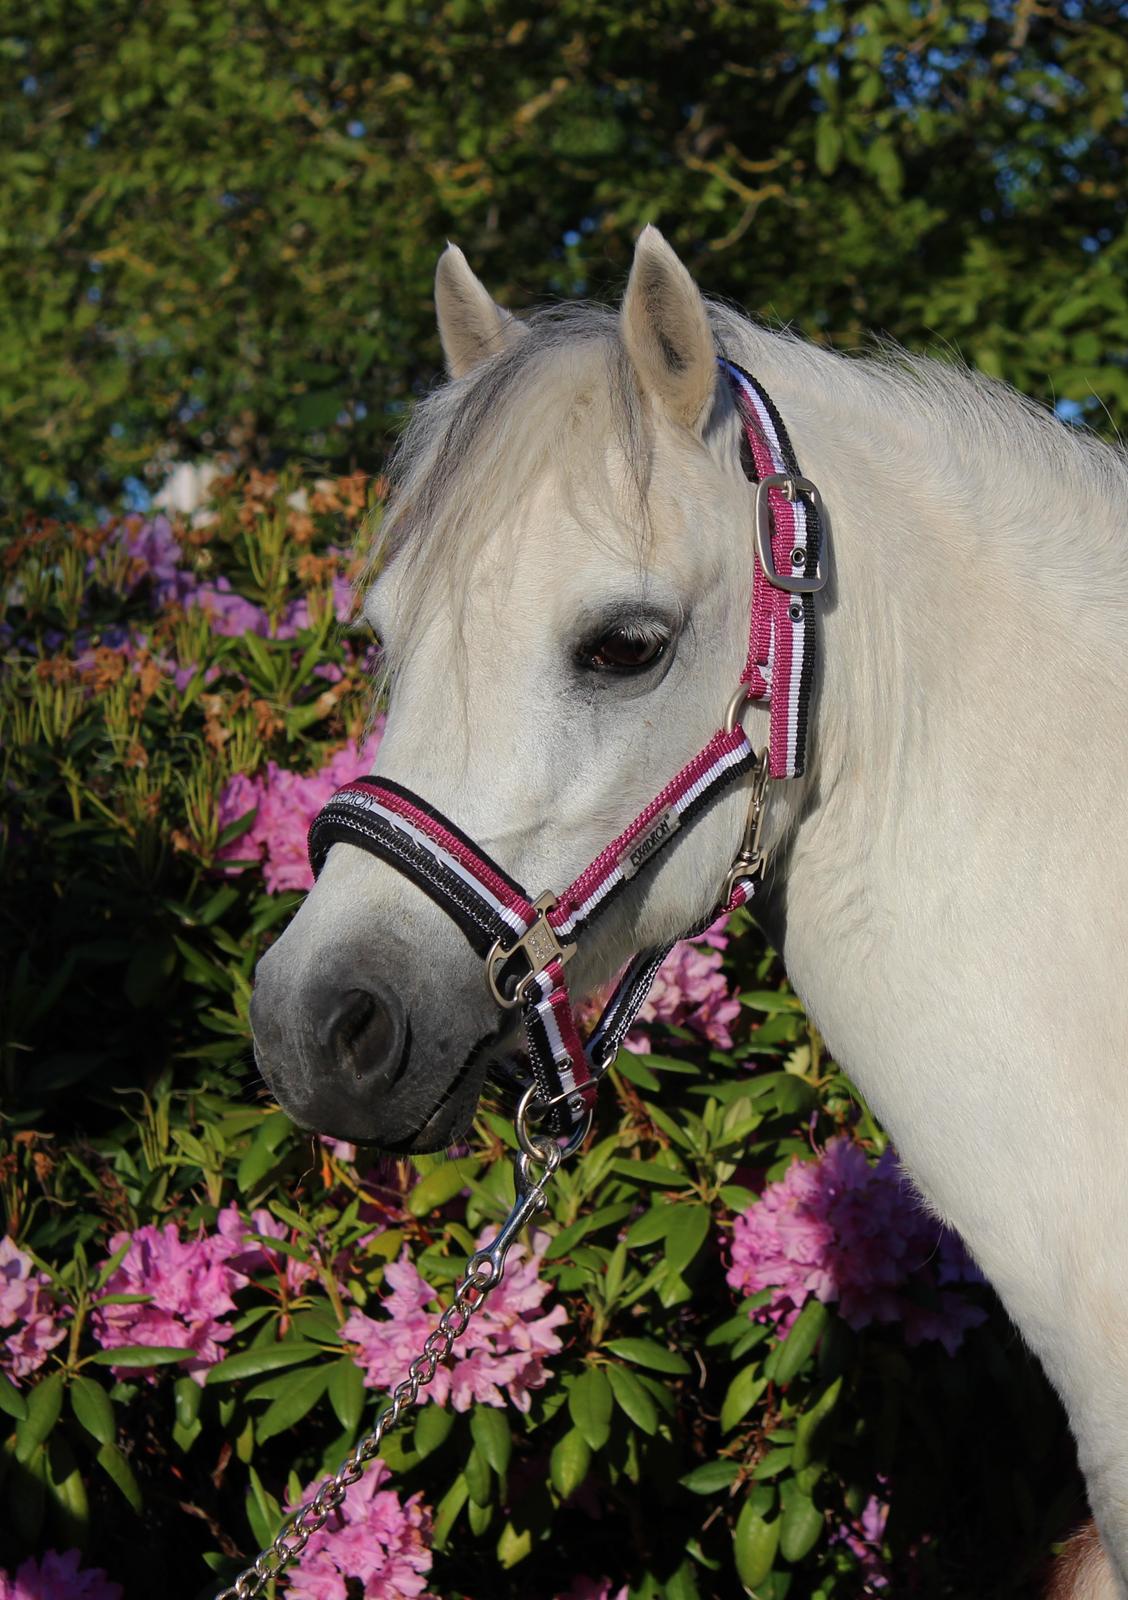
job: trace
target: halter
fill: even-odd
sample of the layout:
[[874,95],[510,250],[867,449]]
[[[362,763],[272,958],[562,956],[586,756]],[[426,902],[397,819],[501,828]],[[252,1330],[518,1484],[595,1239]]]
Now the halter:
[[[317,877],[333,844],[344,841],[366,850],[407,876],[456,923],[483,962],[490,993],[501,1010],[521,1010],[531,1077],[524,1104],[534,1101],[569,1147],[586,1133],[599,1080],[614,1058],[674,941],[637,954],[627,966],[585,1044],[580,1035],[564,973],[583,933],[635,876],[648,870],[667,846],[735,780],[747,776],[750,794],[744,838],[707,921],[679,936],[692,938],[722,914],[750,901],[766,863],[759,840],[769,780],[798,777],[804,770],[816,641],[814,595],[824,587],[825,515],[816,485],[801,475],[785,427],[764,389],[745,370],[721,358],[742,424],[741,465],[755,488],[755,552],[750,634],[745,666],[720,730],[562,893],[533,897],[447,818],[414,793],[386,778],[362,777],[337,790],[314,820],[309,833],[310,861]],[[770,704],[769,742],[757,756],[739,720],[749,700]]]

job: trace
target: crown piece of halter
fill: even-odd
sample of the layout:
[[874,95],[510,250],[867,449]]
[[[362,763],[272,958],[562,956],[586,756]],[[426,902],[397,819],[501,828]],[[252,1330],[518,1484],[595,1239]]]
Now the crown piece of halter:
[[[680,935],[692,938],[722,914],[750,901],[765,865],[759,838],[768,781],[799,776],[805,767],[809,706],[815,666],[815,596],[825,584],[826,529],[820,494],[800,471],[782,420],[763,388],[743,368],[721,359],[742,424],[742,465],[755,490],[755,550],[749,643],[744,668],[721,727],[636,818],[559,894],[534,898],[447,818],[404,787],[384,778],[362,777],[336,791],[315,819],[309,833],[310,860],[316,876],[334,843],[345,842],[365,849],[403,873],[453,919],[484,963],[490,992],[502,1010],[521,1008],[532,1087],[553,1131],[575,1141],[586,1133],[599,1079],[611,1064],[674,941],[636,955],[624,971],[585,1044],[577,1027],[564,970],[584,930],[639,873],[647,871],[663,852],[731,783],[748,774],[750,799],[744,839],[707,922]],[[769,745],[757,756],[740,722],[744,705],[754,699],[770,704]]]

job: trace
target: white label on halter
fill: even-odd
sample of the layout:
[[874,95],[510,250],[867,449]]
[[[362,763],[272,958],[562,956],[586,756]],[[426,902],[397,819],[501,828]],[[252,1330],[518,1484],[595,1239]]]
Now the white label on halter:
[[671,808],[667,808],[655,820],[645,834],[623,850],[617,864],[625,881],[631,879],[646,862],[654,851],[662,845],[679,826],[679,815]]

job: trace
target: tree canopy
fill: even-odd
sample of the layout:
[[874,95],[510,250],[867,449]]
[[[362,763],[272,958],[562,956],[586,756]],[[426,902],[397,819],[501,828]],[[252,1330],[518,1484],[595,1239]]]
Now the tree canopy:
[[30,11],[7,4],[2,40],[4,177],[0,182],[0,414],[4,491],[12,499],[111,501],[127,477],[164,460],[229,448],[373,468],[411,397],[438,369],[430,286],[434,261],[446,237],[457,240],[502,301],[517,309],[545,298],[611,294],[625,277],[633,235],[647,219],[661,225],[706,288],[836,346],[853,347],[874,329],[918,348],[949,349],[1036,396],[1093,409],[1096,425],[1128,417],[1128,313],[1126,219],[1128,6],[1067,0],[827,0],[815,6],[796,0],[563,0],[533,9],[510,0],[145,0],[43,0]]

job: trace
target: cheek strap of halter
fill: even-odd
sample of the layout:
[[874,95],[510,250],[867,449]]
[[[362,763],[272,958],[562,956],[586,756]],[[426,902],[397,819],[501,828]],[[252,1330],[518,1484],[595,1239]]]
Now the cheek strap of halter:
[[[804,768],[815,651],[814,595],[823,584],[824,539],[818,490],[800,475],[784,426],[765,392],[742,368],[721,360],[743,425],[742,462],[756,489],[756,551],[749,646],[744,671],[722,728],[560,895],[534,898],[452,822],[416,794],[385,778],[362,777],[338,790],[314,820],[308,837],[311,865],[317,877],[334,842],[362,847],[406,875],[454,920],[485,965],[490,990],[501,1009],[521,1009],[532,1081],[553,1132],[572,1135],[586,1127],[600,1078],[615,1056],[673,943],[637,954],[624,970],[585,1045],[577,1026],[564,972],[582,931],[733,782],[751,772],[749,810],[744,842],[727,875],[720,901],[704,923],[679,937],[694,937],[720,915],[750,901],[765,864],[758,840],[768,779],[799,776]],[[754,753],[739,719],[748,699],[770,703],[769,744],[760,757]]]

